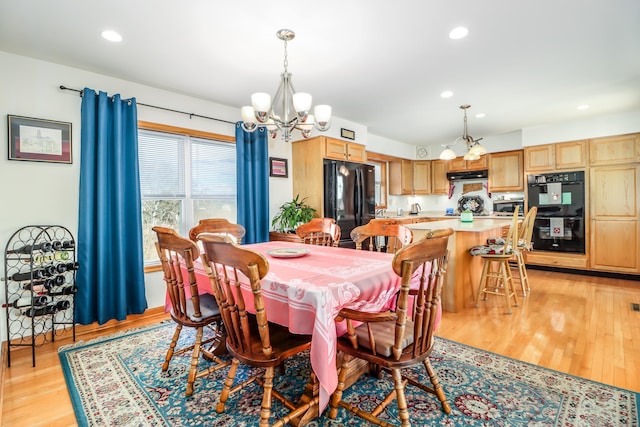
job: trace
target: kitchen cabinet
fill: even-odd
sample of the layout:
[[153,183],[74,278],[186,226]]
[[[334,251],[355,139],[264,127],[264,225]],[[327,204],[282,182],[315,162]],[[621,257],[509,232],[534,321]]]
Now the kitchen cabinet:
[[325,157],[332,159],[363,163],[366,162],[366,153],[365,146],[360,144],[352,143],[346,141],[325,137]]
[[459,171],[476,170],[482,170],[488,168],[488,155],[482,155],[479,159],[475,160],[466,160],[461,156],[454,159],[448,161],[448,171],[451,172]]
[[432,160],[431,163],[431,194],[448,194],[449,190],[449,182],[446,177],[447,169],[447,160]]
[[412,176],[413,194],[431,194],[431,161],[427,160],[420,161],[412,161]]
[[489,169],[488,187],[490,192],[524,191],[523,154],[523,150],[516,150],[507,152],[493,153],[488,155]]
[[590,140],[589,145],[589,158],[591,166],[596,166],[617,164],[636,163],[640,162],[640,134],[635,134],[621,135],[617,136],[597,138]]
[[403,159],[389,162],[389,194],[394,195],[409,195],[413,194],[413,166],[411,160]]
[[524,149],[524,168],[526,172],[543,172],[559,170],[564,170],[581,169],[587,167],[587,149],[587,140],[585,140],[567,142],[526,147]]
[[640,230],[638,226],[639,214],[638,202],[640,187],[640,166],[636,163],[624,165],[592,167],[590,171],[590,216],[591,220],[589,260],[591,269],[624,273],[640,273]]

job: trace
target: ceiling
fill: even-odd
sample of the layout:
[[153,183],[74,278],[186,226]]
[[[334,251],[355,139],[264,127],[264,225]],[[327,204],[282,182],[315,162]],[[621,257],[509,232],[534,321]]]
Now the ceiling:
[[[411,144],[420,145],[452,142],[462,134],[463,114],[458,106],[469,103],[469,135],[479,138],[542,125],[640,109],[640,0],[455,0],[408,0],[404,1],[332,0],[309,2],[240,0],[228,1],[115,0],[107,1],[65,0],[0,0],[0,50],[66,65],[236,107],[249,104],[250,94],[259,91],[275,93],[283,67],[283,43],[274,35],[281,27],[295,30],[296,38],[288,44],[288,62],[295,89],[313,94],[313,104],[331,104],[335,116],[367,126],[369,133]],[[449,40],[448,32],[460,24],[469,28],[469,36],[460,40]],[[117,30],[124,38],[121,43],[106,42],[99,34],[106,29]],[[443,100],[439,94],[445,90],[453,91],[453,97]],[[585,103],[591,107],[581,112],[575,107]]]

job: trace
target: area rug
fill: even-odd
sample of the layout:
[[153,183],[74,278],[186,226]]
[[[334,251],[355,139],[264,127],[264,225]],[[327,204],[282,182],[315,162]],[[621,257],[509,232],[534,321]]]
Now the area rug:
[[[258,425],[261,391],[258,385],[252,384],[228,400],[225,414],[217,414],[215,408],[226,373],[226,369],[196,381],[194,396],[185,397],[186,378],[190,356],[175,356],[167,373],[160,370],[175,326],[170,322],[63,347],[58,352],[79,426],[192,426],[241,427]],[[438,337],[431,358],[452,408],[451,415],[444,414],[436,398],[408,384],[406,392],[412,424],[418,426],[639,426],[640,394],[602,384],[518,361]],[[393,384],[365,376],[345,392],[344,399],[365,407],[373,408]],[[285,376],[276,376],[276,388],[290,396],[299,393],[309,375],[308,355],[301,355],[287,363]],[[312,427],[329,426],[368,426],[372,425],[340,409],[338,419],[330,420],[326,413],[307,425]],[[394,402],[381,416],[391,422],[398,419]],[[287,412],[275,399],[272,411],[279,417]],[[411,373],[424,382],[429,383],[421,366]],[[210,362],[201,360],[203,367]]]

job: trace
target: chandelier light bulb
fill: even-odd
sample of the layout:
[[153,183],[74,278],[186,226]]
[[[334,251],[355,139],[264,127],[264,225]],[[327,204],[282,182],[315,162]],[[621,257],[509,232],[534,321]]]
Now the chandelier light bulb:
[[469,153],[473,153],[471,154],[479,156],[486,154],[487,152],[486,148],[479,143],[476,142],[476,143],[470,148]]
[[447,146],[442,152],[440,155],[440,159],[443,160],[451,160],[456,158],[456,154],[451,148]]
[[293,95],[293,103],[295,111],[299,113],[304,112],[308,113],[311,107],[312,101],[312,97],[310,94],[302,92],[298,92]]

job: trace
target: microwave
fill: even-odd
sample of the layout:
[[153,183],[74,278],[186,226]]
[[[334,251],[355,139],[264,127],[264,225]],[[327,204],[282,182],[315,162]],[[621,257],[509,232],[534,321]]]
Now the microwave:
[[493,203],[493,213],[496,215],[506,215],[504,216],[512,215],[516,208],[519,207],[518,216],[524,216],[524,199],[518,199],[516,200],[495,200]]

